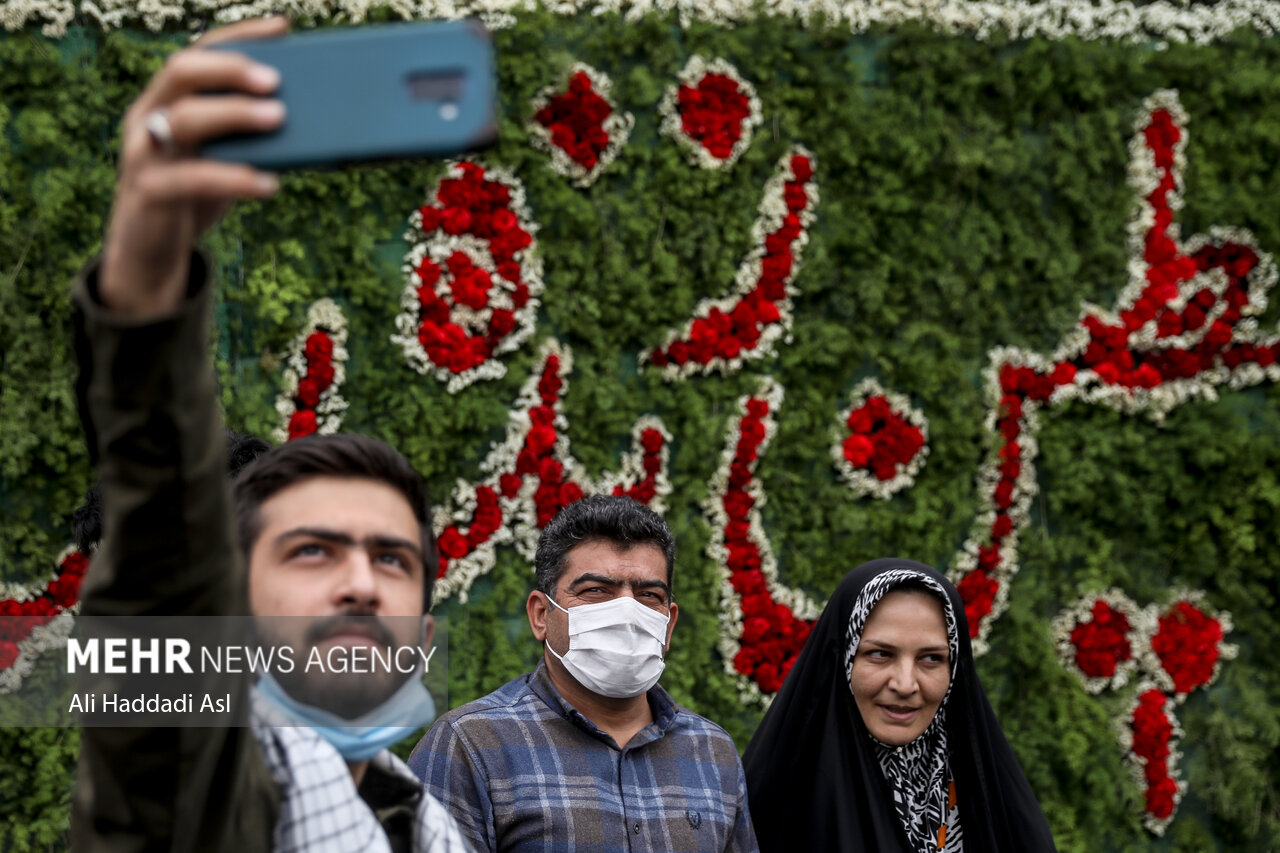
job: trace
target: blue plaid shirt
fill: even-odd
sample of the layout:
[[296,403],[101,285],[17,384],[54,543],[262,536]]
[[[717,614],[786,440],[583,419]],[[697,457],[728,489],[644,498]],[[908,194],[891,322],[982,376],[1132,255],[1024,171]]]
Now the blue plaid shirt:
[[757,851],[758,847],[749,817],[744,772],[733,740],[718,726],[676,704],[660,686],[647,693],[655,719],[623,748],[562,699],[540,662],[535,671],[513,680],[490,695],[453,710],[438,719],[412,753],[408,765],[424,782],[426,790],[446,806],[476,850],[509,853],[657,853],[709,853]]

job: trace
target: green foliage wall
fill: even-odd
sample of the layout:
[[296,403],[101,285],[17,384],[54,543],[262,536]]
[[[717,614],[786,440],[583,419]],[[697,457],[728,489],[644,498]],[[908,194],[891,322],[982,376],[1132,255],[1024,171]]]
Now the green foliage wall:
[[[1133,201],[1124,177],[1135,110],[1154,89],[1177,88],[1191,119],[1183,235],[1225,224],[1250,228],[1264,251],[1280,251],[1280,41],[1242,30],[1211,47],[1046,39],[977,41],[911,26],[862,34],[768,17],[732,29],[666,18],[562,17],[535,10],[496,34],[503,115],[500,143],[483,160],[510,167],[526,185],[545,265],[546,290],[534,342],[554,335],[575,349],[566,408],[573,451],[593,473],[614,465],[639,414],[659,413],[674,436],[668,518],[679,539],[676,589],[682,615],[664,683],[679,701],[724,725],[744,747],[761,713],[742,704],[716,650],[719,571],[703,553],[710,532],[699,514],[736,400],[766,371],[787,388],[776,440],[759,467],[770,500],[763,513],[784,581],[822,600],[850,567],[890,553],[945,566],[967,534],[979,500],[973,480],[984,451],[982,371],[997,344],[1049,351],[1076,321],[1082,299],[1109,306],[1126,280],[1125,226]],[[1265,386],[1179,407],[1163,425],[1077,404],[1044,417],[1038,501],[1007,611],[996,625],[980,673],[1064,851],[1271,850],[1280,834],[1280,676],[1268,651],[1279,647],[1277,520],[1280,516],[1280,388]],[[181,37],[78,29],[56,41],[29,30],[0,35],[0,572],[8,582],[43,579],[70,536],[69,517],[91,477],[73,403],[66,286],[101,243],[122,110]],[[412,163],[288,175],[277,200],[238,208],[208,241],[221,270],[217,359],[228,423],[265,436],[273,430],[282,351],[316,297],[334,296],[351,319],[345,427],[391,440],[428,476],[437,501],[461,478],[471,481],[533,364],[533,344],[508,358],[508,376],[453,395],[409,369],[389,339],[398,307],[406,219],[442,171],[437,164]],[[1163,840],[1149,836],[1112,727],[1127,695],[1090,696],[1056,660],[1049,621],[1082,593],[1117,586],[1140,603],[1162,602],[1173,585],[1205,590],[1212,606],[1232,612],[1240,657],[1179,709],[1188,793]],[[726,291],[742,256],[762,187],[778,157],[794,142],[814,150],[822,199],[800,273],[793,344],[739,375],[669,384],[635,366],[635,355],[688,316],[699,299]],[[887,502],[855,501],[829,464],[830,427],[850,388],[867,375],[912,398],[930,419],[931,456],[915,487]],[[657,101],[691,54],[725,57],[758,87],[766,120],[743,159],[727,175],[694,170],[658,131]],[[637,117],[630,144],[592,188],[572,189],[528,143],[529,100],[578,59],[611,75],[616,102]],[[508,549],[463,605],[448,601],[451,705],[480,696],[533,665],[539,653],[522,614],[532,568]],[[61,844],[76,734],[57,730],[0,731],[0,848],[44,849]]]

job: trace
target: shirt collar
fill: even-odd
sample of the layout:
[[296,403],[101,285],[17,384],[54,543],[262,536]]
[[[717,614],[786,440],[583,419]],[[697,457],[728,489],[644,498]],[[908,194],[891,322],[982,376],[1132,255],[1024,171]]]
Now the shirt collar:
[[[596,738],[612,741],[587,718],[568,703],[553,684],[547,671],[544,658],[539,660],[537,667],[528,677],[529,688],[550,708],[563,718],[570,721]],[[665,735],[676,722],[678,708],[668,693],[660,685],[655,685],[646,694],[654,720],[627,745],[633,747],[655,740]]]

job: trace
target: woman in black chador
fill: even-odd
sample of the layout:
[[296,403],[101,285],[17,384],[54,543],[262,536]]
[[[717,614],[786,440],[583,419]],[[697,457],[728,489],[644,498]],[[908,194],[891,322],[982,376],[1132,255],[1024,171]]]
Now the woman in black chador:
[[1045,817],[1003,733],[977,677],[963,605],[956,588],[934,569],[909,560],[881,559],[858,566],[841,581],[747,749],[744,759],[753,821],[763,853],[825,853],[830,850],[875,853],[1006,853],[1011,850],[1044,853],[1056,850]]

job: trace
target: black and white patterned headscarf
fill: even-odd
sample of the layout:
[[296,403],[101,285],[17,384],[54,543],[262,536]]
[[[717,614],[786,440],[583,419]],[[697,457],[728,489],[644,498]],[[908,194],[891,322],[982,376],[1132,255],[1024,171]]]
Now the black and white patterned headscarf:
[[867,621],[873,609],[887,593],[907,582],[918,583],[935,593],[942,604],[948,640],[950,675],[948,686],[936,715],[924,732],[910,743],[896,747],[885,744],[872,737],[881,770],[892,791],[895,811],[914,850],[931,853],[938,850],[938,831],[941,826],[947,825],[943,850],[949,853],[963,849],[957,811],[949,801],[950,768],[945,718],[947,702],[956,679],[956,669],[959,656],[959,631],[950,600],[942,586],[931,577],[914,569],[902,568],[884,572],[867,583],[854,603],[846,631],[845,684],[851,682],[854,659]]
[[[939,849],[952,853],[964,847],[986,853],[1052,853],[1055,847],[1048,824],[990,705],[976,671],[963,598],[946,576],[922,563],[896,557],[871,560],[850,570],[835,588],[743,756],[753,822],[761,853],[793,853],[798,850],[828,853],[934,853]],[[942,601],[952,657],[951,680],[938,714],[918,739],[902,747],[885,747],[870,737],[852,692],[848,670],[870,613],[888,592],[905,584],[936,592]]]

